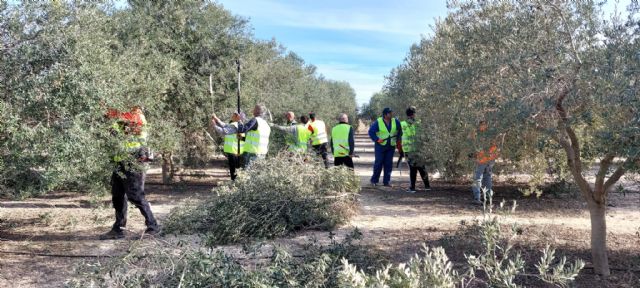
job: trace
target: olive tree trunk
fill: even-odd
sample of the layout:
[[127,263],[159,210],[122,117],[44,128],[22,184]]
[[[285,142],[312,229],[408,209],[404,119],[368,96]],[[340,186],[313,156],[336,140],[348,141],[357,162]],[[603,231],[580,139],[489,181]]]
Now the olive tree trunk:
[[591,201],[588,205],[591,223],[591,252],[594,269],[596,274],[607,276],[610,274],[607,251],[607,243],[606,212],[606,203],[598,203]]
[[166,153],[162,153],[162,178],[163,184],[169,184],[173,182],[173,176],[174,167],[172,159],[172,153],[168,152],[164,152]]

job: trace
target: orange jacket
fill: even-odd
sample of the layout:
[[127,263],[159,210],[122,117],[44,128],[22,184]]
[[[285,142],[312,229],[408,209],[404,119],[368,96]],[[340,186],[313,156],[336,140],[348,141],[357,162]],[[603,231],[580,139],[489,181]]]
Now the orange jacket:
[[485,164],[489,162],[498,158],[498,149],[497,145],[493,144],[492,144],[488,150],[488,151],[483,150],[477,153],[476,158],[479,164]]

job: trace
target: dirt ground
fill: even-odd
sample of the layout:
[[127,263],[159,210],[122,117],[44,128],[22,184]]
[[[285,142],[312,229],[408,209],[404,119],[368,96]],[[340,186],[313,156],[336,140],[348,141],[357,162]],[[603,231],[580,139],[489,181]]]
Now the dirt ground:
[[[128,234],[125,240],[98,241],[99,235],[109,230],[114,218],[109,195],[97,197],[62,191],[20,202],[0,198],[0,287],[62,287],[78,265],[125,253],[131,244],[139,239],[144,229],[144,221],[139,212],[130,208]],[[340,238],[356,227],[362,231],[365,243],[383,251],[395,262],[405,261],[419,251],[423,243],[433,246],[443,246],[454,263],[459,264],[465,261],[464,254],[474,252],[475,247],[450,241],[451,236],[474,220],[482,217],[482,208],[470,204],[471,194],[468,184],[449,183],[436,179],[432,181],[432,191],[419,190],[415,195],[403,192],[408,186],[407,171],[394,171],[392,188],[369,187],[368,182],[371,173],[372,149],[365,137],[359,135],[357,143],[356,173],[361,176],[363,187],[359,200],[360,210],[350,223],[334,231]],[[557,248],[556,255],[566,255],[569,260],[581,258],[587,262],[587,268],[582,271],[577,282],[577,287],[640,287],[640,195],[636,190],[626,194],[617,193],[611,194],[607,216],[609,256],[613,275],[606,281],[596,278],[591,268],[589,247],[590,221],[584,202],[579,195],[544,195],[540,198],[522,196],[517,185],[498,183],[495,188],[494,202],[517,200],[518,208],[508,221],[517,222],[524,230],[517,243],[525,259],[536,262],[541,255],[540,251],[547,243]],[[182,176],[183,184],[161,185],[159,171],[151,169],[146,186],[147,196],[153,210],[161,224],[172,208],[186,201],[194,201],[214,196],[211,191],[215,184],[226,179],[227,175],[223,167],[202,171],[190,171],[190,176]],[[310,237],[327,238],[328,232],[310,231],[299,233],[281,241],[288,242],[304,241]],[[536,281],[529,285],[538,286]]]

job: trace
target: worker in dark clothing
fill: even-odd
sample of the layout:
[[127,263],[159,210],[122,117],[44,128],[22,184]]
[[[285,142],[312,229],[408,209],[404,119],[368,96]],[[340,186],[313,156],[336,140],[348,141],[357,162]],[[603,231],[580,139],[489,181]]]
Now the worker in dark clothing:
[[334,158],[334,165],[338,166],[345,165],[353,170],[354,166],[352,158],[354,154],[355,143],[354,138],[354,132],[352,128],[348,123],[348,116],[343,113],[338,117],[339,124],[332,128],[330,146],[332,150]]
[[321,120],[316,118],[316,114],[310,111],[309,116],[310,121],[308,123],[307,128],[312,132],[310,139],[312,143],[312,146],[317,155],[322,157],[325,168],[329,168],[328,161],[328,150],[327,143],[329,142],[326,127],[325,122]]
[[368,132],[369,136],[375,143],[375,160],[373,170],[373,174],[370,181],[373,186],[377,186],[379,181],[380,175],[384,167],[384,173],[383,182],[384,186],[391,186],[390,182],[393,165],[393,159],[396,146],[400,151],[402,146],[401,147],[402,128],[399,120],[393,117],[393,111],[389,108],[383,108],[382,116],[372,123]]
[[100,240],[124,238],[124,230],[127,220],[127,200],[136,206],[140,211],[145,219],[146,228],[145,233],[152,236],[159,232],[159,227],[152,213],[149,202],[145,198],[144,187],[146,164],[151,156],[146,145],[146,120],[139,106],[134,106],[130,112],[122,113],[112,109],[106,114],[107,118],[117,120],[112,126],[112,134],[122,139],[119,151],[112,157],[116,167],[111,177],[112,193],[112,201],[115,211],[115,222],[112,228],[108,233],[101,235]]

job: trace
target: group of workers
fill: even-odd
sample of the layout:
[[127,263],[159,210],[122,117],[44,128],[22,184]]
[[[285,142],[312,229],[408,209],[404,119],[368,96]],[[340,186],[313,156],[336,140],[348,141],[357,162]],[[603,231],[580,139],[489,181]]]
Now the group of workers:
[[329,137],[325,122],[317,118],[314,112],[299,117],[297,122],[294,112],[285,112],[286,125],[277,125],[273,123],[269,123],[264,119],[267,112],[265,105],[259,104],[253,108],[253,117],[245,123],[241,122],[244,117],[243,113],[237,111],[232,113],[230,123],[225,123],[214,114],[211,121],[215,131],[224,137],[223,151],[227,158],[231,179],[235,180],[237,176],[237,169],[250,166],[254,160],[266,157],[269,149],[269,141],[272,128],[285,132],[286,149],[292,153],[307,153],[309,144],[316,154],[322,158],[325,168],[329,167],[328,151],[330,146],[336,166],[344,165],[353,169],[354,131],[348,123],[348,116],[343,113],[338,118],[339,122],[331,131],[331,137]]
[[[233,181],[237,178],[237,169],[249,167],[253,161],[267,157],[271,128],[283,131],[288,151],[292,153],[306,153],[310,144],[316,155],[322,158],[325,168],[329,167],[328,152],[329,147],[332,152],[335,166],[343,165],[352,169],[355,145],[354,130],[350,124],[347,114],[343,113],[338,116],[338,124],[334,126],[329,134],[324,122],[311,113],[299,117],[297,123],[294,112],[285,113],[286,125],[276,125],[265,120],[267,109],[263,104],[257,104],[252,111],[253,118],[245,122],[243,112],[233,112],[228,123],[223,122],[214,113],[211,123],[216,132],[224,136],[223,150],[228,160],[230,176]],[[146,229],[144,233],[152,235],[158,233],[160,229],[144,193],[146,163],[152,160],[152,155],[146,145],[147,139],[146,120],[140,106],[133,106],[129,112],[121,112],[110,108],[105,117],[113,122],[111,133],[122,141],[112,159],[115,165],[111,180],[112,201],[115,211],[115,222],[110,231],[99,238],[104,239],[123,239],[127,218],[127,200],[136,206],[145,218]],[[382,184],[390,187],[394,154],[397,149],[402,157],[406,157],[410,172],[410,186],[406,192],[416,193],[416,177],[419,172],[426,191],[431,190],[425,163],[417,154],[416,136],[420,123],[416,119],[416,107],[410,106],[406,111],[406,121],[401,121],[394,117],[391,108],[384,108],[381,116],[371,123],[368,133],[375,146],[375,160],[370,183],[374,186],[379,185],[380,174],[384,173]],[[482,190],[492,192],[492,169],[498,154],[498,149],[494,142],[488,137],[486,121],[480,121],[478,129],[469,137],[479,143],[486,143],[477,146],[476,151],[470,155],[476,159],[472,189],[474,197],[474,204],[481,204]]]

